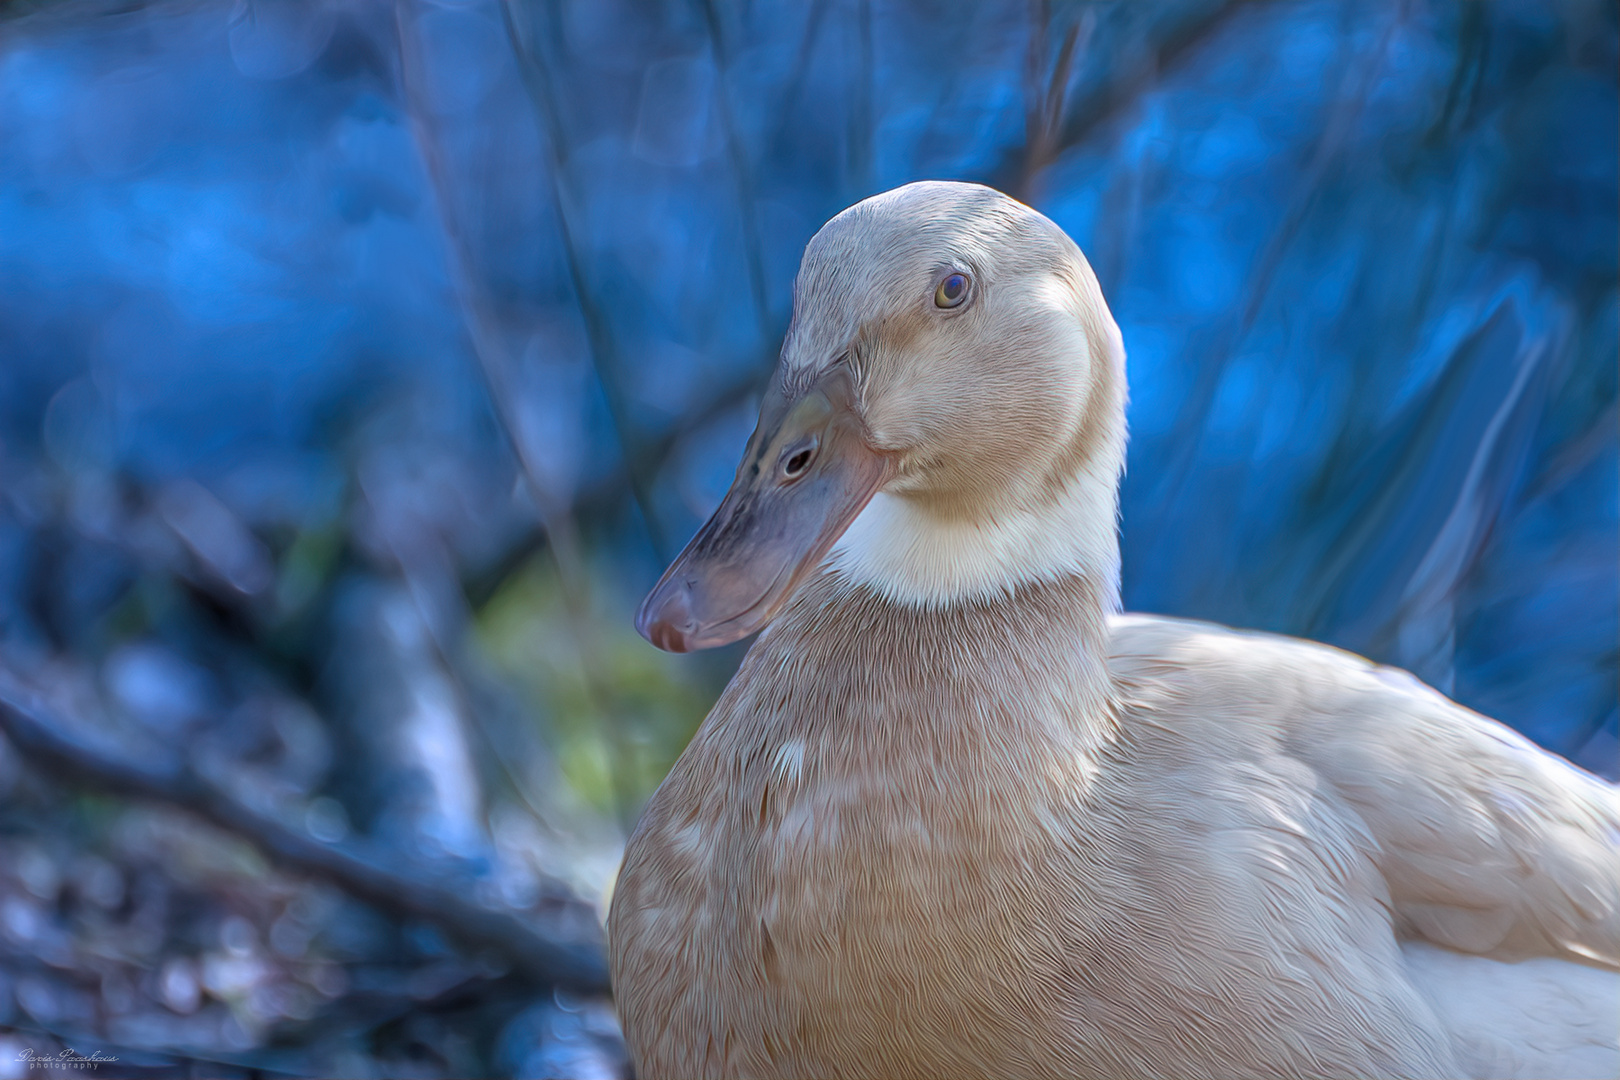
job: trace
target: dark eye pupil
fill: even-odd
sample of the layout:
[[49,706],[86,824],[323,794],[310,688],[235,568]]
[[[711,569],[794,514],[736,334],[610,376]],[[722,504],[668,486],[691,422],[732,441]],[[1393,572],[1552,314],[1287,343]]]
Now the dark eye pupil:
[[792,456],[786,464],[785,471],[789,476],[795,475],[803,471],[808,464],[810,457],[810,450],[805,449]]
[[951,275],[945,281],[945,294],[947,299],[953,300],[959,297],[966,285],[966,279],[961,275]]

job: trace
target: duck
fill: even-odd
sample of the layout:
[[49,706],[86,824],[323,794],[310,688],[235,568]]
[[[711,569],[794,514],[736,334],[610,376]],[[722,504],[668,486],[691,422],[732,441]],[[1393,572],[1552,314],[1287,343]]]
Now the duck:
[[1074,241],[1041,213],[987,186],[930,180],[872,196],[833,217],[809,242],[794,284],[792,322],[730,491],[641,605],[636,625],[651,643],[672,652],[715,647],[758,633],[735,675],[645,808],[627,843],[606,922],[616,1007],[639,1078],[1280,1077],[1615,1077],[1620,1074],[1620,791],[1398,670],[1307,640],[1121,611],[1117,497],[1126,448],[1125,350],[1094,273]]

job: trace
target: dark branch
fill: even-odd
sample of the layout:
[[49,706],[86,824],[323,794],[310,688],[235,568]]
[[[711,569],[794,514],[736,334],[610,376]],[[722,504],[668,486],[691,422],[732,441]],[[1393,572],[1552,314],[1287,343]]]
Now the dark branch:
[[673,556],[653,498],[651,473],[647,471],[630,411],[616,338],[607,312],[594,291],[578,238],[577,205],[566,180],[569,151],[551,68],[540,41],[528,34],[516,6],[518,0],[502,0],[500,7],[503,23],[521,79],[535,110],[548,157],[548,195],[561,237],[569,277],[588,340],[590,357],[606,402],[612,427],[622,452],[629,487],[660,562]]
[[326,845],[246,806],[198,774],[180,755],[143,755],[139,764],[81,741],[36,698],[7,677],[0,680],[0,728],[22,754],[66,783],[128,798],[155,801],[181,808],[253,844],[272,860],[285,868],[324,878],[359,899],[399,916],[431,921],[467,949],[493,953],[536,982],[596,995],[608,991],[607,971],[600,947],[556,941],[512,914],[479,907],[449,887],[413,878],[387,867],[355,844]]
[[1057,160],[1066,150],[1084,142],[1106,122],[1116,117],[1156,86],[1164,74],[1187,60],[1251,0],[1227,0],[1199,8],[1172,23],[1156,36],[1142,61],[1109,78],[1061,110],[1066,118],[1054,125],[1056,133],[1047,146],[1036,148],[1023,145],[987,173],[991,183],[1017,188],[1019,178],[1024,175],[1032,149],[1043,151],[1048,162]]

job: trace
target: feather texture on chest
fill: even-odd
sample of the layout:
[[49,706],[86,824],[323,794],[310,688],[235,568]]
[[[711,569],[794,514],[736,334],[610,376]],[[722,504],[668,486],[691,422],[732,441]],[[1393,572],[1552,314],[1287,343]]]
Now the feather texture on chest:
[[1172,619],[1118,614],[1117,484],[1124,461],[1124,347],[1085,258],[1049,219],[986,188],[928,181],[874,197],[838,215],[807,247],[784,352],[730,492],[644,602],[637,625],[655,645],[682,652],[762,634],[630,836],[608,923],[617,1010],[643,1080],[696,1077],[1491,1077],[1615,1077],[1620,1066],[1620,793],[1408,677],[1323,645]]
[[[1088,911],[1082,896],[1052,886],[1086,873],[1091,852],[1075,842],[1074,819],[1082,816],[1095,756],[1111,738],[1100,610],[1092,586],[1078,578],[1034,586],[965,611],[905,609],[830,572],[808,585],[759,642],[642,819],[637,845],[649,858],[626,866],[615,910],[638,911],[633,924],[615,926],[615,941],[685,969],[684,986],[734,991],[724,1015],[700,1020],[675,1000],[660,1005],[673,1024],[715,1022],[725,1030],[800,1031],[798,1045],[781,1035],[772,1062],[754,1061],[746,1073],[783,1076],[812,1065],[826,1040],[855,1038],[877,1048],[900,1037],[890,1068],[916,1057],[917,1021],[906,1003],[931,1000],[939,1043],[958,1040],[966,1020],[1009,1007],[1002,989],[1015,975],[1031,993],[1045,980],[1071,978],[1075,956],[1048,955],[1044,978],[1030,925],[1059,897],[1074,911]],[[664,950],[648,949],[646,935],[667,930]],[[732,1035],[735,1045],[767,1045]]]

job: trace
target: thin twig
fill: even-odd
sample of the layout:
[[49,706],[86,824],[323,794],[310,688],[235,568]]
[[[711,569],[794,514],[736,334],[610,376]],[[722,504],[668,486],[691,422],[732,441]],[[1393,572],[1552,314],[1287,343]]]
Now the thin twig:
[[[1048,150],[1053,161],[1068,149],[1082,143],[1107,122],[1122,113],[1158,84],[1164,74],[1187,60],[1207,41],[1253,0],[1227,0],[1197,10],[1188,16],[1175,22],[1152,42],[1145,59],[1128,70],[1108,79],[1088,93],[1077,99],[1065,110],[1067,118],[1060,127]],[[1024,172],[1024,161],[1032,149],[1026,145],[1018,148],[985,173],[994,181],[1013,185]]]
[[[514,413],[515,392],[509,354],[484,293],[475,278],[463,228],[455,218],[448,169],[427,108],[416,103],[414,71],[420,67],[419,42],[408,23],[407,5],[403,2],[395,9],[404,92],[421,152],[432,180],[449,250],[450,269],[467,329],[499,426],[520,463],[522,476],[545,528],[590,707],[600,720],[611,758],[610,778],[618,823],[627,833],[634,820],[636,795],[629,785],[631,749],[610,681],[599,671],[588,590],[589,574],[575,522],[567,501],[557,496],[543,480],[544,472]],[[588,326],[596,317],[588,310],[583,275],[576,270],[576,286]],[[640,489],[629,444],[625,443],[621,435],[632,492]],[[556,184],[553,189],[569,252],[574,249]],[[649,528],[653,528],[650,499],[639,496]],[[508,32],[516,32],[508,14]],[[553,177],[561,166],[554,162]]]
[[829,0],[814,0],[807,15],[804,33],[800,40],[794,61],[783,84],[785,91],[777,114],[783,121],[777,128],[778,134],[790,133],[794,130],[785,122],[801,92],[828,7]]
[[759,234],[757,202],[751,168],[736,125],[727,84],[728,59],[719,12],[714,0],[700,0],[702,7],[716,71],[715,97],[738,190],[740,214],[743,226],[748,276],[758,332],[762,338],[774,338],[765,281],[762,242]]
[[563,254],[586,333],[590,358],[608,409],[609,418],[623,456],[632,497],[642,517],[658,559],[666,562],[674,555],[655,506],[649,476],[630,415],[611,324],[591,288],[579,243],[573,204],[566,182],[568,150],[549,65],[540,47],[525,37],[514,0],[501,0],[500,9],[517,68],[540,121],[548,160],[549,197],[562,239]]
[[[702,404],[683,412],[673,425],[645,442],[639,451],[647,464],[667,460],[683,442],[707,429],[713,422],[759,397],[763,382],[759,372],[750,371],[734,375],[711,393]],[[495,557],[473,577],[463,579],[462,586],[471,604],[476,608],[513,572],[544,546],[545,536],[543,528],[538,528],[514,539],[512,545]],[[573,507],[575,520],[594,520],[614,512],[621,500],[627,472],[621,467],[605,475],[574,498]]]
[[1050,0],[1033,0],[1033,22],[1026,60],[1025,83],[1025,121],[1027,150],[1017,192],[1026,201],[1032,196],[1035,178],[1052,160],[1064,115],[1074,58],[1083,41],[1089,42],[1095,19],[1093,11],[1089,8],[1067,29],[1050,72],[1045,71],[1050,29]]
[[[1282,217],[1247,280],[1245,301],[1206,349],[1209,361],[1198,365],[1196,378],[1183,396],[1181,421],[1188,430],[1203,431],[1226,369],[1225,361],[1249,334],[1287,253],[1291,250],[1332,169],[1342,159],[1359,118],[1385,64],[1396,33],[1407,17],[1405,0],[1396,0],[1395,10],[1364,64],[1349,63],[1333,108]],[[1161,467],[1158,483],[1164,498],[1174,504],[1191,475],[1197,456],[1198,440],[1185,440],[1179,453]]]
[[874,167],[873,159],[875,80],[876,76],[873,35],[871,0],[857,0],[855,12],[858,44],[857,78],[853,106],[850,111],[848,132],[849,150],[849,184],[851,197],[863,197],[871,193]]
[[248,807],[194,770],[182,755],[144,752],[138,761],[89,745],[69,734],[74,729],[10,676],[0,676],[0,728],[18,751],[62,781],[101,793],[158,802],[183,809],[249,842],[283,867],[326,879],[357,898],[396,915],[431,921],[468,949],[491,952],[536,982],[596,994],[609,990],[606,967],[600,947],[556,941],[515,915],[477,906],[453,888],[417,879],[388,867],[357,843],[324,844]]

